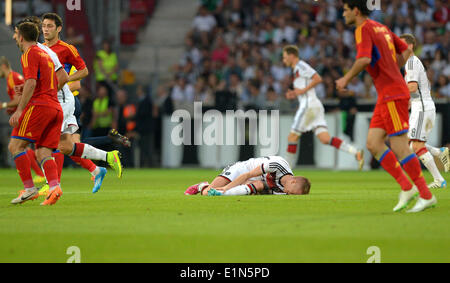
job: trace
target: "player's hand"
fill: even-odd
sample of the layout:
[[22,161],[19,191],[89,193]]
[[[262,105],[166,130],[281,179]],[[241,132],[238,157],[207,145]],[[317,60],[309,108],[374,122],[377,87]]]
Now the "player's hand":
[[15,128],[19,126],[19,120],[22,114],[22,111],[18,110],[11,116],[11,117],[9,121],[10,126],[14,127]]
[[9,116],[13,115],[16,109],[13,107],[8,107],[6,111],[6,112]]
[[306,89],[297,89],[295,92],[296,96],[298,96],[306,94],[307,90],[306,92]]
[[24,85],[18,85],[14,87],[15,94],[18,95],[22,95],[23,91]]
[[298,96],[296,95],[294,90],[288,90],[287,95],[286,93],[286,98],[290,100],[294,99]]
[[340,92],[342,92],[346,90],[346,86],[348,85],[348,80],[344,77],[341,78],[336,81],[336,89]]

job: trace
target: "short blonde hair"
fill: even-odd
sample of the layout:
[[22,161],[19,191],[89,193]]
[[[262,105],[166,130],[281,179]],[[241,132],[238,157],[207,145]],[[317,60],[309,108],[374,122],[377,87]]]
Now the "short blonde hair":
[[299,57],[299,50],[297,46],[293,45],[288,45],[283,48],[283,54],[284,52],[287,53],[289,55],[293,55],[297,57]]

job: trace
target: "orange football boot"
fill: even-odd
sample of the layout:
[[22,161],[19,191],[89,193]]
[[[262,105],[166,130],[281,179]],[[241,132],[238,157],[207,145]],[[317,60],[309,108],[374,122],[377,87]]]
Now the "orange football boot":
[[49,192],[44,202],[40,204],[43,206],[50,206],[56,204],[56,202],[60,199],[63,194],[62,190],[60,186],[57,186],[56,188],[50,191]]

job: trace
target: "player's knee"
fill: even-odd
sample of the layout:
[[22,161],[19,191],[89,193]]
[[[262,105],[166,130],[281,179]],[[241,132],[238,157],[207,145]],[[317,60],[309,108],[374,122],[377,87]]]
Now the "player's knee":
[[411,149],[416,153],[422,149],[422,148],[426,146],[425,145],[424,143],[416,142],[412,142],[411,145]]
[[8,148],[9,152],[13,155],[17,154],[17,153],[25,151],[26,147],[21,145],[20,144],[13,141],[11,141],[8,146]]
[[325,137],[321,136],[320,135],[319,140],[322,144],[326,145],[330,144],[330,137]]
[[294,143],[299,141],[300,137],[301,136],[295,133],[290,133],[288,137],[288,141],[291,143]]
[[371,152],[371,154],[375,156],[378,152],[378,143],[374,142],[375,141],[368,140],[366,144],[367,149]]
[[260,181],[259,181],[252,182],[253,185],[258,192],[260,192],[264,190],[264,182]]
[[61,141],[59,145],[59,150],[65,155],[70,155],[72,153],[73,147],[73,143],[71,141],[65,140],[63,141]]

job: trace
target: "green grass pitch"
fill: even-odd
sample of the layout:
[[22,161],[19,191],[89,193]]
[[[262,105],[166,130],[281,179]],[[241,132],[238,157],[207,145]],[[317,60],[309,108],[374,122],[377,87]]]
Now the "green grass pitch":
[[[9,205],[10,200],[16,197],[21,182],[14,170],[0,170],[0,262],[66,262],[69,257],[66,252],[70,246],[80,247],[82,262],[234,262],[238,263],[285,262],[366,262],[370,256],[366,252],[370,246],[380,247],[382,262],[450,262],[450,192],[444,190],[434,191],[438,199],[438,207],[418,214],[393,213],[392,209],[396,203],[399,189],[389,175],[382,171],[364,172],[296,171],[296,174],[308,176],[312,181],[311,196],[188,197],[183,194],[186,187],[204,180],[211,181],[218,172],[211,170],[182,169],[178,170],[126,170],[123,180],[118,180],[113,171],[109,171],[101,191],[94,196],[91,192],[92,184],[89,173],[82,170],[64,170],[63,175],[63,197],[54,207],[39,207],[42,199],[17,206]],[[430,182],[430,174],[425,175]]]

